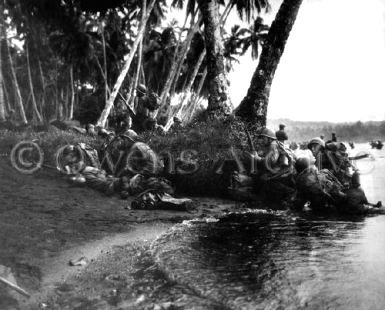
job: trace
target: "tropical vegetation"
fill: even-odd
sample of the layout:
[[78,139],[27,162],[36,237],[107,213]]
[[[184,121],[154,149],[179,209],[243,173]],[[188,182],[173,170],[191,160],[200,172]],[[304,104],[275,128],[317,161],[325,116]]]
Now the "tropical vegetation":
[[[82,124],[93,123],[105,128],[116,104],[120,101],[132,108],[135,88],[140,82],[160,97],[161,108],[155,115],[160,123],[168,127],[173,116],[177,115],[187,124],[202,107],[200,103],[203,98],[207,98],[207,116],[217,118],[234,113],[228,92],[228,73],[240,56],[251,48],[253,58],[259,58],[259,63],[247,94],[235,113],[248,123],[264,125],[266,120],[269,92],[275,71],[302,1],[298,0],[284,0],[271,27],[263,23],[263,14],[269,10],[269,3],[265,0],[130,0],[117,0],[99,3],[87,0],[0,0],[0,121],[6,120],[23,124],[45,124],[55,119],[64,120],[78,119]],[[234,10],[250,27],[228,24],[228,15]],[[183,24],[169,18],[170,8],[177,9],[184,13]]]

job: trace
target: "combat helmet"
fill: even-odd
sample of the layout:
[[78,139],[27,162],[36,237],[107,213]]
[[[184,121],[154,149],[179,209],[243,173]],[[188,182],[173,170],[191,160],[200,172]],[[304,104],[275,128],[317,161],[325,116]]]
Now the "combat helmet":
[[133,130],[131,129],[129,129],[125,131],[121,136],[122,136],[129,139],[130,141],[135,143],[136,142],[137,142],[139,138],[138,139],[138,134]]
[[274,140],[276,140],[276,136],[273,130],[270,129],[266,127],[264,127],[261,131],[258,136],[264,136]]
[[300,173],[304,170],[310,167],[311,163],[310,158],[307,156],[302,156],[298,158],[297,159],[295,163],[295,167],[298,173]]
[[176,123],[182,123],[182,121],[178,116],[174,116],[173,118],[173,122]]
[[136,90],[140,93],[144,95],[147,93],[147,89],[145,85],[143,84],[138,84],[138,87],[137,85]]
[[320,138],[316,137],[316,138],[311,139],[309,143],[308,142],[308,147],[309,149],[312,144],[317,144],[323,147],[324,149],[325,145],[325,142]]

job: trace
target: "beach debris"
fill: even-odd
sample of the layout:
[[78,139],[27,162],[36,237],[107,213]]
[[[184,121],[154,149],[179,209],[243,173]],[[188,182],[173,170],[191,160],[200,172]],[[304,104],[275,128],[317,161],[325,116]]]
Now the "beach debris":
[[88,264],[89,262],[89,261],[86,257],[82,256],[84,257],[81,257],[77,259],[73,259],[69,261],[69,265],[72,266],[84,266]]
[[187,198],[175,198],[169,194],[150,190],[143,193],[139,195],[132,201],[131,206],[132,209],[141,209],[150,210],[159,209],[181,211],[187,211],[191,210],[195,207],[193,201]]
[[145,302],[145,297],[143,294],[141,295],[136,299],[135,304],[137,305],[143,302],[144,300]]
[[118,274],[111,274],[105,277],[105,279],[106,281],[111,282],[122,282],[126,281],[126,277],[123,276]]
[[0,282],[4,284],[10,288],[25,296],[26,297],[30,297],[30,294],[22,288],[21,287],[17,285],[16,280],[11,272],[11,269],[8,267],[1,265],[0,266]]

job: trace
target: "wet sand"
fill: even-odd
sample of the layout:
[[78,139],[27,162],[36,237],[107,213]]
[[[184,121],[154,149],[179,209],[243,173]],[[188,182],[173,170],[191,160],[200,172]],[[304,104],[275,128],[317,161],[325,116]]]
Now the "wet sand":
[[31,176],[21,174],[13,169],[8,158],[2,157],[0,161],[0,265],[10,267],[18,285],[33,295],[29,300],[0,283],[0,309],[30,308],[45,302],[45,298],[52,293],[69,278],[76,278],[85,267],[70,267],[68,261],[85,256],[89,262],[88,267],[110,255],[114,248],[156,238],[171,226],[184,220],[215,215],[238,208],[241,205],[230,201],[200,198],[197,210],[192,212],[128,210],[131,200],[122,200],[117,197],[107,197],[91,189],[75,187],[64,181],[57,172],[45,169]]

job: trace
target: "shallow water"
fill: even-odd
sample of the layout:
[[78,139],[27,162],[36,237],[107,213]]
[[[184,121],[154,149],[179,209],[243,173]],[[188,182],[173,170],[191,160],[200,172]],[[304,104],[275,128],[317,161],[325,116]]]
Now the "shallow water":
[[[231,214],[218,220],[190,221],[176,227],[153,244],[153,252],[160,267],[168,273],[170,277],[190,288],[202,297],[221,302],[225,306],[234,309],[296,309],[300,308],[321,309],[385,309],[385,215],[368,217],[350,218],[300,217],[279,213],[254,212],[252,211],[241,214]],[[361,182],[370,201],[385,200],[385,157],[385,151],[370,150],[367,145],[359,145],[352,153],[358,153],[364,150],[370,151],[374,159],[357,162],[358,167],[363,171]]]

